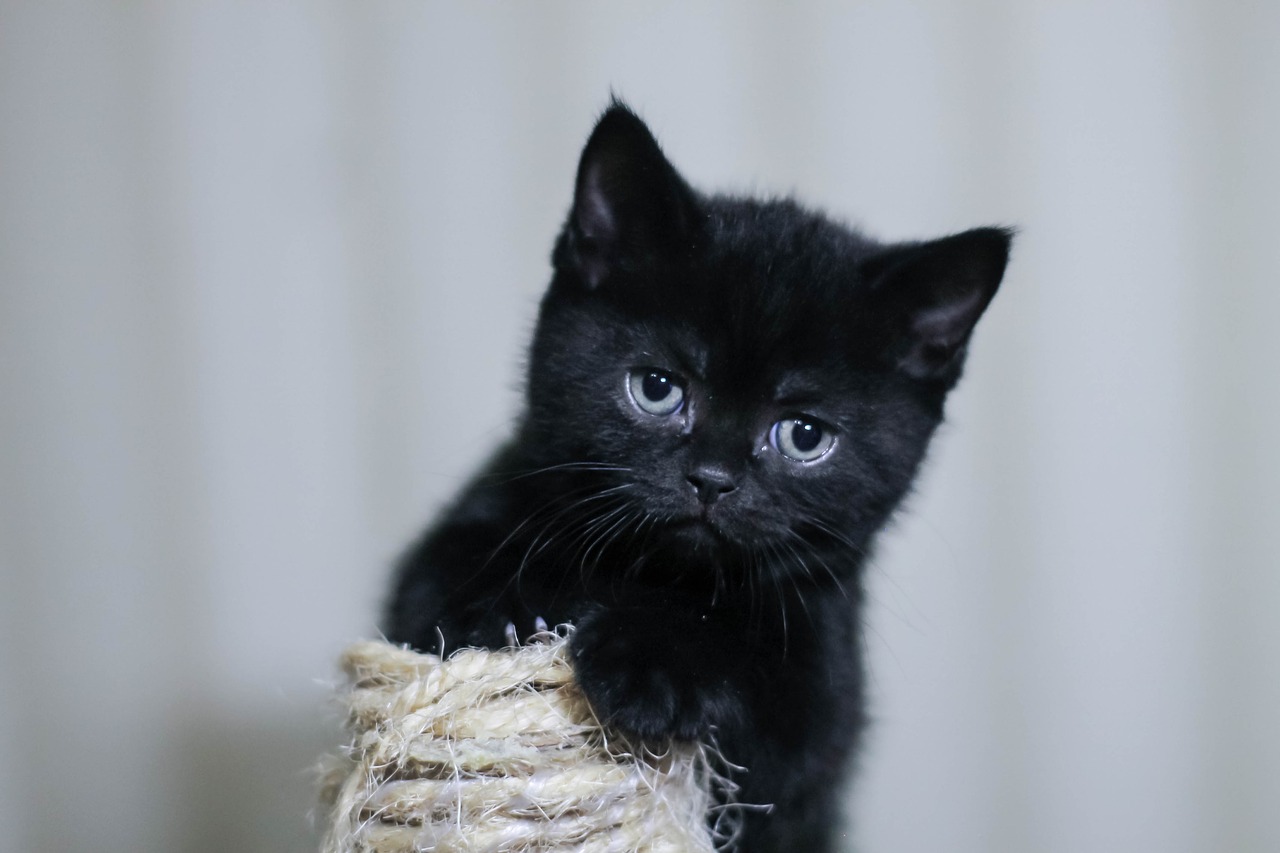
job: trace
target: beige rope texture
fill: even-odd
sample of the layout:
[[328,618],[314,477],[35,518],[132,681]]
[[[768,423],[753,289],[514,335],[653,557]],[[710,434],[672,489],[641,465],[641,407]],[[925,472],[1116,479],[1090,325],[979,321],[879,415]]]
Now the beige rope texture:
[[445,660],[381,642],[361,642],[347,649],[341,661],[350,683],[344,695],[352,741],[345,757],[336,760],[326,775],[324,799],[328,814],[323,853],[508,853],[555,850],[582,853],[710,853],[717,847],[707,823],[716,779],[705,748],[678,744],[659,751],[627,742],[602,728],[573,680],[565,637],[545,633],[543,641],[504,650],[463,649]]

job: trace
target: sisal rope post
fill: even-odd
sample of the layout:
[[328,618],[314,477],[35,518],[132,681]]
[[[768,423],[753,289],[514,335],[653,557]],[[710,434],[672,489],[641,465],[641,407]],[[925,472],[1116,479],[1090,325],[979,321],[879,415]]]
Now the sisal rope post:
[[350,685],[343,695],[351,741],[345,755],[334,760],[326,775],[323,796],[327,812],[323,853],[517,853],[554,850],[590,853],[714,853],[719,835],[708,828],[707,816],[714,811],[713,787],[724,782],[713,771],[708,748],[677,743],[659,748],[629,742],[601,727],[574,681],[565,637],[545,634],[540,642],[503,650],[462,649],[445,660],[382,642],[361,642],[347,649],[341,660]]

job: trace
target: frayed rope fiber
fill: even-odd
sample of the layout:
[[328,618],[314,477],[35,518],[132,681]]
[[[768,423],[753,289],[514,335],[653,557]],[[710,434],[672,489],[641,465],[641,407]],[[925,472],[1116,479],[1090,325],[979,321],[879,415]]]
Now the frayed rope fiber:
[[349,648],[340,659],[350,682],[344,698],[352,741],[343,757],[335,758],[325,774],[323,797],[327,816],[323,853],[499,853],[554,850],[588,853],[712,853],[718,844],[707,822],[717,781],[705,747],[677,744],[658,749],[631,743],[601,727],[574,681],[565,636],[545,634],[542,641],[503,650],[462,649],[445,660],[382,642],[361,642]]

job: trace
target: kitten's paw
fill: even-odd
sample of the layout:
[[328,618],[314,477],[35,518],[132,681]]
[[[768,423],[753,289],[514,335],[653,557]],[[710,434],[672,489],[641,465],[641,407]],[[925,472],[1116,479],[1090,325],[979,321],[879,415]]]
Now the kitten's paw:
[[570,646],[578,681],[598,717],[606,723],[646,739],[673,738],[690,741],[703,739],[718,727],[738,715],[739,700],[729,679],[716,669],[716,660],[694,644],[681,650],[671,638],[633,630],[634,624],[602,614],[580,626],[573,635]]
[[503,602],[479,602],[469,607],[451,610],[439,618],[433,630],[432,643],[423,650],[446,656],[460,648],[481,648],[490,649],[517,648],[525,643],[548,642],[557,636],[548,626],[548,622],[540,615],[533,615],[522,608]]
[[514,622],[508,622],[504,629],[504,638],[508,647],[518,647],[523,644],[545,643],[555,639],[557,635],[551,631],[546,620],[539,616],[535,616],[532,622],[532,633],[526,634],[522,641],[520,632]]

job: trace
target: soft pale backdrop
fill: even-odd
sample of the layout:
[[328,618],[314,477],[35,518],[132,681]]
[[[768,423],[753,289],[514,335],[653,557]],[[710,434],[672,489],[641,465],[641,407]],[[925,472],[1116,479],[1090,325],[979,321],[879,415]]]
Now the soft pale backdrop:
[[524,345],[581,143],[612,88],[647,117],[675,161],[701,187],[791,192],[891,238],[934,235],[989,222],[1022,227],[1005,286],[977,334],[969,369],[915,499],[879,551],[866,632],[876,717],[852,799],[851,849],[904,853],[1175,853],[1280,850],[1280,379],[1280,4],[1198,2],[768,3],[0,3],[0,849],[7,851],[301,851],[310,849],[308,764],[337,737],[325,685],[340,647],[371,632],[390,561],[510,424]]

